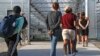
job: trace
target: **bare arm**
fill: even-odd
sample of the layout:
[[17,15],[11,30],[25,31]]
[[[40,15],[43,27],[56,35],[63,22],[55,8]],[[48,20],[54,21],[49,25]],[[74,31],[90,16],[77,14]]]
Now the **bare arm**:
[[88,26],[90,21],[88,20],[86,25],[85,28],[85,30]]
[[85,28],[80,22],[81,20],[79,18],[79,25],[83,28],[81,29],[85,29]]
[[74,21],[74,25],[76,28],[76,21]]

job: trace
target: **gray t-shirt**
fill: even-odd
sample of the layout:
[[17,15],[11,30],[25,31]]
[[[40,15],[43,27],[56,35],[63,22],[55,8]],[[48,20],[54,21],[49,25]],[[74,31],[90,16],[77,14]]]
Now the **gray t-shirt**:
[[60,27],[61,18],[62,14],[60,11],[52,11],[48,13],[46,21],[47,26],[48,30],[53,30],[61,28]]

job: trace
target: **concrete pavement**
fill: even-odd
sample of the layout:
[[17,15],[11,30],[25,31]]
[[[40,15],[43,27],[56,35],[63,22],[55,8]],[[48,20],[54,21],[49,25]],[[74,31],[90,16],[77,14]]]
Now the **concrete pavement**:
[[[32,42],[32,45],[28,45],[21,48],[20,48],[19,52],[19,56],[49,56],[50,54],[50,42]],[[89,47],[82,47],[82,44],[78,44],[77,46],[78,52],[76,55],[77,56],[100,56],[100,49],[95,46],[91,43],[89,43]],[[63,48],[63,43],[62,42],[58,42],[57,49],[57,56],[64,56],[63,53],[64,55],[63,51],[62,46]]]

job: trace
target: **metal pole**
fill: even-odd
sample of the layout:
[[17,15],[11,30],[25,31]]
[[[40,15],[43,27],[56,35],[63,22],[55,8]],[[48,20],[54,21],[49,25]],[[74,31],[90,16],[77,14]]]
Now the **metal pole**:
[[31,28],[30,30],[31,24],[31,5],[30,7],[31,3],[32,0],[29,0],[29,18],[28,23],[29,21],[28,30],[28,40],[30,45],[30,34]]
[[87,18],[88,16],[88,0],[85,0],[85,12]]

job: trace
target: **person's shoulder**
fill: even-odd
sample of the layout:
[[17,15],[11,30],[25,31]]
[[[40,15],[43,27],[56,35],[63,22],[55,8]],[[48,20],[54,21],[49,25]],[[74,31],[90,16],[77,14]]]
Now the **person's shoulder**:
[[63,18],[68,14],[63,14],[62,17]]
[[51,15],[52,13],[52,11],[49,11],[47,14],[47,16]]
[[26,17],[20,16],[15,20],[24,20],[24,18]]
[[60,13],[62,12],[60,11],[56,11]]

